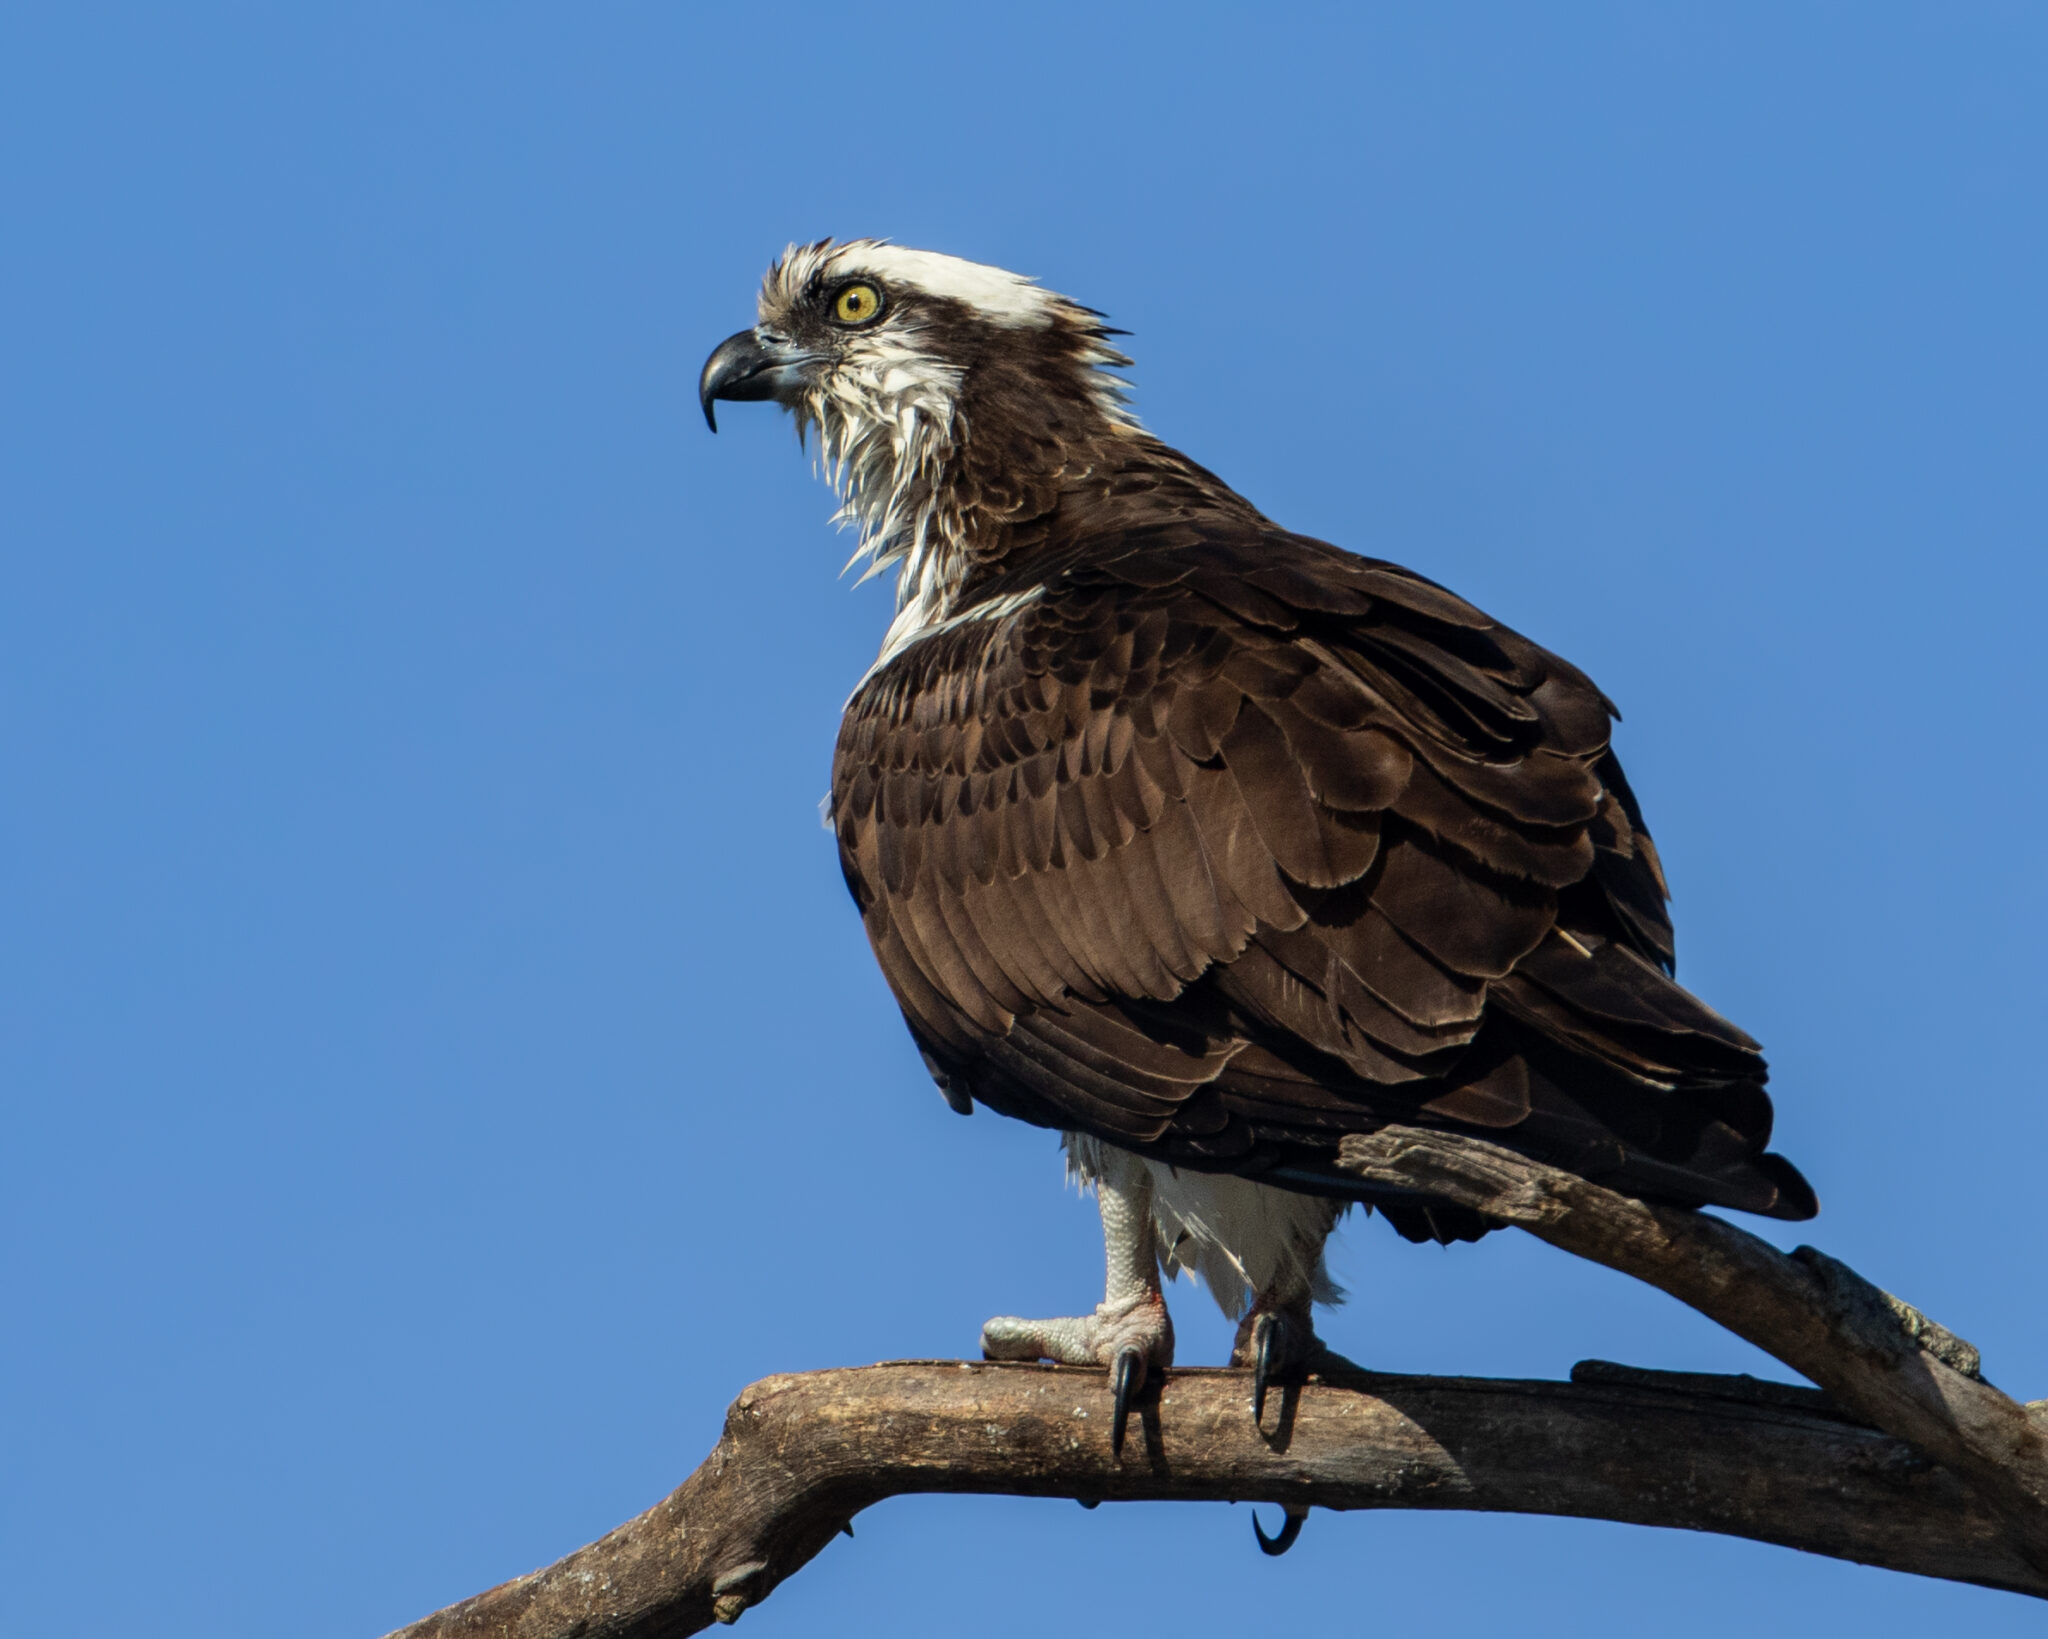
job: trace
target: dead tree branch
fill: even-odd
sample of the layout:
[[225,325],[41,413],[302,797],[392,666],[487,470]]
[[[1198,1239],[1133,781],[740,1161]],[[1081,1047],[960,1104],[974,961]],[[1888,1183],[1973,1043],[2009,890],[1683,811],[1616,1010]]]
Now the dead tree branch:
[[1894,1439],[1825,1407],[1820,1394],[1742,1380],[1583,1366],[1574,1384],[1341,1374],[1287,1392],[1264,1434],[1248,1418],[1248,1373],[1177,1369],[1143,1410],[1119,1464],[1110,1454],[1102,1373],[1071,1368],[960,1362],[911,1362],[770,1378],[748,1388],[731,1409],[723,1439],[694,1475],[658,1506],[556,1564],[428,1617],[391,1639],[666,1639],[736,1618],[814,1556],[859,1511],[893,1495],[926,1492],[1003,1494],[1099,1500],[1270,1501],[1333,1509],[1432,1508],[1570,1515],[1732,1534],[1880,1566],[2048,1597],[2048,1579],[2010,1548],[2000,1519],[1955,1478]]
[[1343,1142],[1342,1164],[1364,1177],[1437,1195],[1518,1226],[1560,1248],[1658,1286],[1821,1386],[1836,1403],[1957,1474],[2007,1523],[2014,1547],[2034,1567],[2048,1571],[2048,1426],[1982,1378],[1977,1351],[1830,1257],[1804,1246],[1789,1257],[1753,1235],[1713,1216],[1647,1204],[1497,1146],[1424,1130],[1393,1127]]
[[1410,1128],[1345,1140],[1343,1163],[1364,1178],[1449,1199],[1659,1287],[1780,1359],[1820,1389],[1582,1362],[1571,1384],[1331,1373],[1283,1393],[1278,1419],[1262,1432],[1247,1415],[1247,1373],[1175,1369],[1146,1401],[1120,1462],[1112,1454],[1101,1373],[1068,1368],[957,1362],[910,1362],[770,1378],[742,1393],[711,1456],[664,1502],[560,1562],[430,1616],[390,1639],[666,1639],[736,1618],[817,1554],[862,1509],[901,1493],[984,1493],[1100,1500],[1269,1501],[1300,1509],[1432,1508],[1578,1516],[1737,1535],[1873,1565],[2048,1598],[2048,1401],[2024,1408],[1983,1380],[1974,1348],[1810,1247],[1788,1256],[1716,1217],[1648,1205],[1498,1147]]

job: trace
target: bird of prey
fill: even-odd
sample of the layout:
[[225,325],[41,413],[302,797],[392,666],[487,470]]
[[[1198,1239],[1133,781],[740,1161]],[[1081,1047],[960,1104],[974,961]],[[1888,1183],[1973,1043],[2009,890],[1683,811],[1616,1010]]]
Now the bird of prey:
[[1075,1318],[989,1320],[985,1355],[1109,1366],[1119,1447],[1132,1395],[1173,1361],[1161,1273],[1196,1272],[1239,1327],[1233,1360],[1253,1368],[1253,1417],[1272,1383],[1319,1359],[1310,1305],[1334,1299],[1323,1244],[1347,1204],[1376,1208],[1410,1241],[1477,1239],[1487,1221],[1445,1201],[1369,1187],[1336,1165],[1340,1140],[1397,1123],[1485,1139],[1647,1200],[1801,1219],[1817,1210],[1811,1187],[1768,1143],[1773,1116],[1758,1044],[1675,983],[1664,874],[1610,740],[1613,706],[1582,672],[1420,575],[1286,530],[1204,468],[1146,432],[1129,408],[1121,354],[1101,314],[996,267],[867,239],[792,246],[767,272],[754,324],[716,347],[700,376],[700,402],[776,400],[812,435],[870,571],[897,570],[897,615],[843,713],[828,815],[874,954],[943,1097],[1061,1131],[1070,1167],[1097,1192],[1108,1263],[1104,1301]]

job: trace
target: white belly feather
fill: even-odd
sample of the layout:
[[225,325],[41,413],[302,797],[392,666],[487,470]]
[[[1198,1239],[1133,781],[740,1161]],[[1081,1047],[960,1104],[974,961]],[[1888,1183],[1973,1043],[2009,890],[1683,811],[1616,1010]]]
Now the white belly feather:
[[1170,1277],[1186,1271],[1201,1278],[1227,1316],[1240,1319],[1258,1293],[1284,1299],[1304,1293],[1320,1304],[1340,1303],[1345,1293],[1328,1275],[1323,1256],[1324,1242],[1347,1205],[1227,1174],[1199,1172],[1148,1160],[1082,1133],[1063,1134],[1070,1174],[1085,1187],[1106,1179],[1114,1186],[1130,1187],[1147,1173],[1161,1265]]

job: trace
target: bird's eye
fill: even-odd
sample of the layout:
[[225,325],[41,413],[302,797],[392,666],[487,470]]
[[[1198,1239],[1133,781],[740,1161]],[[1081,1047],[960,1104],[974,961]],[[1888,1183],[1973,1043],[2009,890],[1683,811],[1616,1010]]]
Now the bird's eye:
[[838,322],[848,325],[865,325],[878,316],[882,308],[881,292],[873,285],[865,282],[854,282],[838,290],[833,302],[833,315]]

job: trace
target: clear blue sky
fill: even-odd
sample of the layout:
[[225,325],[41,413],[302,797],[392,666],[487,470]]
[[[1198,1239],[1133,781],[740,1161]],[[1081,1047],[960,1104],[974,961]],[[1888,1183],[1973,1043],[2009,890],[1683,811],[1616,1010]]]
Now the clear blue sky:
[[[1587,667],[1628,714],[1620,743],[1675,880],[1682,976],[1771,1048],[1781,1137],[1823,1197],[1810,1237],[1975,1341],[2012,1392],[2048,1396],[2040,634],[2048,576],[2048,11],[2025,4],[1178,6],[209,5],[10,7],[0,25],[0,1198],[6,1262],[0,1373],[0,1629],[17,1635],[368,1636],[567,1551],[660,1497],[705,1454],[737,1389],[769,1371],[972,1351],[986,1314],[1072,1311],[1096,1296],[1098,1233],[1046,1134],[940,1103],[876,976],[817,815],[838,706],[878,645],[887,593],[834,580],[848,547],[779,416],[736,405],[712,440],[692,399],[705,352],[748,318],[761,268],[791,238],[873,232],[1034,272],[1132,328],[1140,411],[1286,524],[1423,569]],[[885,1504],[745,1621],[748,1633],[1027,1636],[1078,1622],[1112,1631],[1589,1635],[2040,1630],[2034,1604],[1719,1539],[1507,1516],[1317,1515],[1291,1557],[1260,1559],[1245,1509],[914,1499]],[[1346,1353],[1384,1368],[1559,1376],[1584,1355],[1689,1369],[1774,1368],[1666,1299],[1517,1237],[1416,1249],[1374,1221],[1349,1228],[1334,1261],[1355,1297],[1326,1327]],[[1228,1332],[1204,1294],[1176,1289],[1184,1360],[1220,1360]]]

